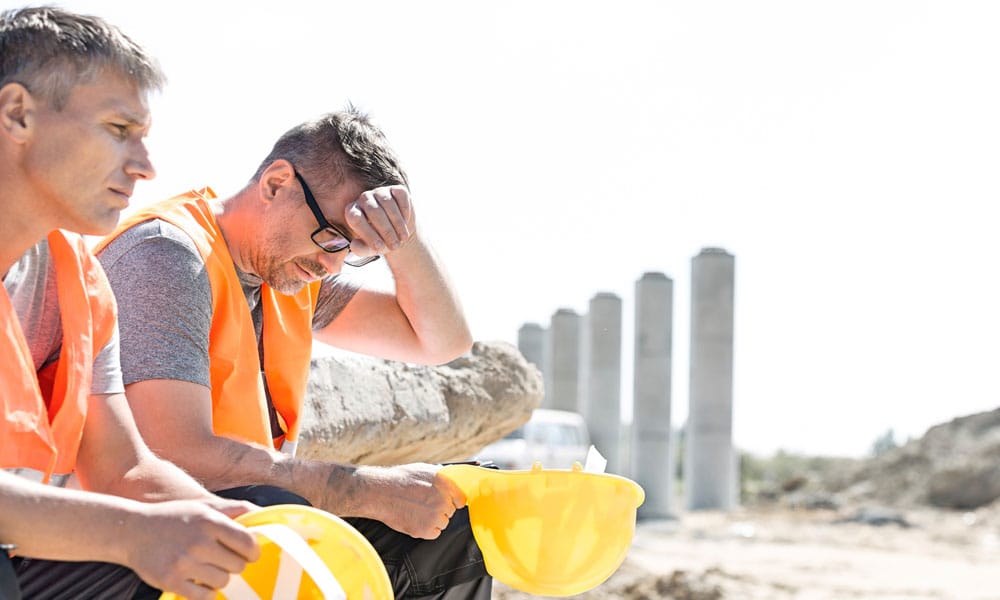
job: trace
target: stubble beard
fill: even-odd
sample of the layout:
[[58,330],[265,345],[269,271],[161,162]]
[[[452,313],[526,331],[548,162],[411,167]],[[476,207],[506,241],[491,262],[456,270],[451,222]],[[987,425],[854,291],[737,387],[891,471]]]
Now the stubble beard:
[[262,271],[261,277],[265,284],[281,294],[290,295],[299,291],[305,283],[301,280],[288,274],[287,270],[293,267],[288,267],[291,261],[284,262],[273,260],[268,263],[266,270]]
[[297,273],[299,267],[317,276],[325,275],[325,268],[317,262],[305,259],[295,259],[288,261],[270,260],[263,276],[261,277],[268,286],[282,294],[291,295],[299,291],[307,283],[300,278],[288,274],[289,268]]

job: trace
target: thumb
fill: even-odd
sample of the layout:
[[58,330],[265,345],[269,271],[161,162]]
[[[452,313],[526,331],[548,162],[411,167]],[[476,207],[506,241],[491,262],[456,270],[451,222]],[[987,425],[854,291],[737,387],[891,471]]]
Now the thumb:
[[225,501],[223,502],[217,502],[212,505],[215,509],[228,517],[233,518],[240,516],[258,508],[257,506],[251,503],[243,501]]

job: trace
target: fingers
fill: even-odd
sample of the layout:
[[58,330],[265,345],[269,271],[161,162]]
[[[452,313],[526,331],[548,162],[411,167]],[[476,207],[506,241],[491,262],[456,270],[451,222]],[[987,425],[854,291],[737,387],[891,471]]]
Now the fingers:
[[440,495],[442,510],[438,519],[436,519],[433,525],[436,530],[434,536],[428,539],[434,539],[447,527],[456,511],[462,508],[466,505],[466,498],[464,492],[453,482],[447,477],[436,474],[434,481],[434,486]]
[[230,518],[235,518],[259,507],[249,502],[219,498],[206,501],[206,504]]
[[205,548],[191,548],[189,552],[164,566],[170,571],[161,584],[156,585],[156,578],[150,578],[150,582],[166,591],[171,591],[188,599],[203,598],[211,600],[217,596],[215,590],[227,587],[232,573],[241,573],[246,566],[247,562],[227,548],[217,544],[213,550],[207,552]]
[[417,525],[415,522],[415,531],[408,534],[414,537],[424,539],[436,539],[447,528],[454,513],[454,509],[450,507],[435,514],[427,513],[423,520]]
[[217,595],[217,591],[191,581],[185,581],[171,587],[174,594],[189,600],[214,600]]
[[148,547],[150,541],[158,545],[157,552],[129,553],[130,565],[141,577],[157,587],[171,591],[190,599],[201,598],[212,599],[216,597],[214,590],[225,587],[228,583],[231,573],[241,573],[248,563],[260,559],[260,548],[255,536],[242,525],[221,513],[226,512],[243,513],[250,504],[219,499],[174,501],[150,505],[146,508],[144,527],[137,532],[143,547]]
[[402,186],[391,186],[390,192],[398,208],[402,224],[408,230],[410,225],[413,221],[413,212],[410,200],[408,189]]
[[[228,583],[231,575],[229,571],[222,569],[210,564],[206,564],[202,563],[191,569],[189,582],[197,586],[207,590],[218,590],[224,588]],[[208,596],[211,598],[215,596]]]
[[247,559],[219,543],[217,550],[211,553],[210,557],[199,560],[190,557],[194,561],[183,571],[186,579],[175,586],[179,594],[188,599],[201,598],[212,600],[217,597],[216,591],[227,586],[232,575],[242,573],[248,563]]
[[240,572],[247,562],[255,562],[260,556],[260,546],[255,536],[242,526],[234,522],[229,522],[218,534],[218,542],[235,558],[244,563],[241,565],[228,560],[225,564],[219,563],[222,567],[227,568],[231,566],[230,572]]
[[450,521],[455,511],[455,507],[449,507],[440,514],[444,521],[438,521],[441,525],[440,529],[444,529]]
[[453,511],[465,507],[467,503],[467,499],[462,489],[448,477],[438,474],[435,480],[435,484],[450,501],[453,506]]
[[415,538],[424,539],[436,539],[448,525],[455,510],[450,504],[446,507],[439,503],[435,502],[437,508],[433,509],[428,507],[411,513],[397,515],[399,519],[387,524],[395,529]]
[[436,539],[449,524],[455,512],[466,505],[466,499],[460,488],[445,476],[440,474],[440,466],[423,463],[413,463],[374,470],[370,467],[361,467],[357,472],[362,474],[363,481],[373,484],[369,489],[373,492],[368,498],[370,506],[377,507],[378,513],[373,511],[365,515],[379,520],[394,529],[415,538],[426,539]]
[[361,256],[366,256],[391,252],[399,248],[413,236],[413,210],[407,189],[402,186],[387,186],[366,191],[356,200],[348,204],[345,210],[345,218],[348,226],[357,234],[352,244],[352,252]]
[[179,565],[185,569],[184,574],[186,578],[215,589],[223,587],[228,583],[229,574],[242,572],[248,564],[260,558],[260,547],[255,536],[236,522],[228,520],[222,524],[212,523],[212,529],[208,534],[213,541],[191,545],[184,556],[185,561]]

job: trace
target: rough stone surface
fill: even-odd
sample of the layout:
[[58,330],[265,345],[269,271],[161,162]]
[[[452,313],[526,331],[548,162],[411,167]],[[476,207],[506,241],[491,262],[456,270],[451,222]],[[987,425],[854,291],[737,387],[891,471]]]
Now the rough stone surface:
[[544,392],[542,376],[513,346],[500,342],[476,342],[469,353],[444,366],[428,367],[355,356],[330,356],[314,358],[304,410],[298,457],[363,464],[386,465],[414,462],[436,462],[467,459],[487,444],[502,437],[525,422],[541,401]]

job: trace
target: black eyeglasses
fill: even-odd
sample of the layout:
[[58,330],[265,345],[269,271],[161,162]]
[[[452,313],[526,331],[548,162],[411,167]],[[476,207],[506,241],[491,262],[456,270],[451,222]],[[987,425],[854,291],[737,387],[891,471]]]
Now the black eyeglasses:
[[[311,234],[312,241],[325,252],[332,253],[349,250],[352,239],[343,230],[327,221],[320,209],[311,190],[303,178],[297,171],[293,170],[295,176],[303,189],[306,202],[317,221],[319,228]],[[355,267],[361,267],[380,258],[380,255],[361,257],[349,252],[345,260],[345,264]]]

